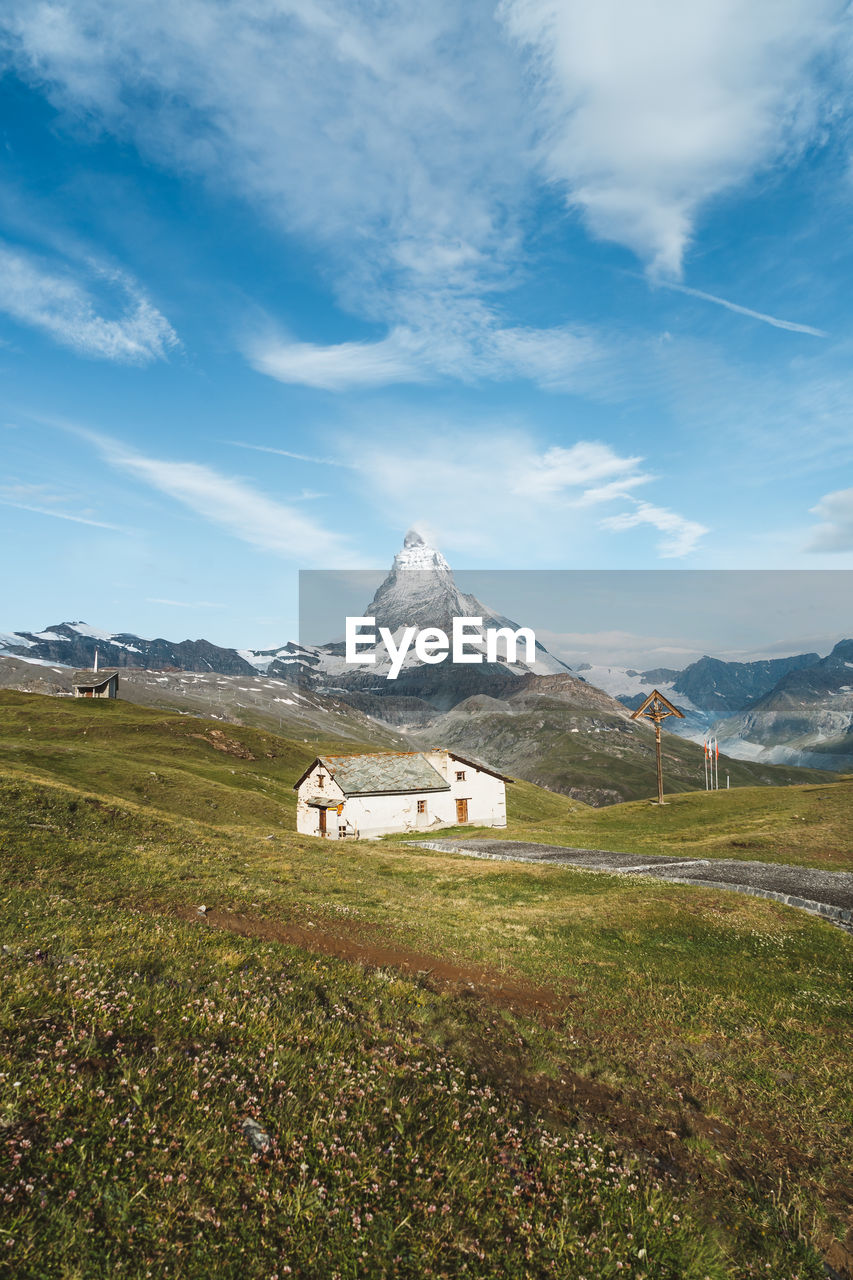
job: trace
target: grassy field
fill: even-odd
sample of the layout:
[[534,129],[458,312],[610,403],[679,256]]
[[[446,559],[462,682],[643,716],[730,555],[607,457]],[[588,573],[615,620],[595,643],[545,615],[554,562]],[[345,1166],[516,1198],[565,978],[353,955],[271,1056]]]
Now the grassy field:
[[[461,753],[490,760],[511,776],[521,776],[538,785],[595,805],[607,805],[657,795],[655,736],[648,724],[630,725],[610,711],[596,710],[562,696],[519,694],[505,704],[468,712],[463,704],[416,734],[425,743],[439,742]],[[728,772],[733,787],[783,786],[798,782],[822,784],[838,777],[823,771],[720,757],[719,772],[724,786]],[[704,789],[704,757],[701,745],[664,730],[661,741],[666,792],[697,792]]]
[[[0,1125],[9,1159],[0,1178],[0,1273],[22,1277],[193,1276],[510,1276],[818,1279],[826,1258],[840,1275],[850,1260],[853,1151],[851,1041],[853,939],[839,930],[773,903],[687,886],[633,883],[567,869],[469,861],[390,842],[335,845],[295,835],[292,783],[317,746],[140,709],[4,695],[0,715],[0,964]],[[511,788],[514,832],[583,841],[605,814],[521,784]],[[776,828],[806,860],[812,834],[819,865],[850,807],[846,783],[813,791],[832,817],[812,824],[802,803]],[[657,838],[645,812],[670,821],[669,837],[689,836],[693,819],[676,804],[662,811],[632,805],[601,847]],[[737,821],[759,822],[758,794],[775,820],[788,791],[751,791],[686,800],[744,802],[740,820],[728,809],[701,839],[732,840]]]
[[636,801],[594,810],[581,804],[554,806],[551,795],[517,782],[508,789],[508,826],[501,833],[485,828],[451,828],[433,835],[459,839],[460,835],[540,841],[558,845],[639,853],[782,862],[841,871],[853,871],[853,778],[844,778],[838,782],[781,787],[768,792],[767,787],[741,787],[709,793],[699,792],[669,795],[663,809],[648,801]]

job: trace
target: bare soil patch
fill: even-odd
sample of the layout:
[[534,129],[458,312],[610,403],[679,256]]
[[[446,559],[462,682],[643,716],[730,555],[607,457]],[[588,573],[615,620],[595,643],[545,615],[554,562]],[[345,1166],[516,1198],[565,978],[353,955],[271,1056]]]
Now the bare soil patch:
[[187,736],[209,743],[217,751],[223,752],[236,758],[252,761],[256,759],[255,755],[241,743],[235,739],[227,737],[221,730],[214,729],[205,734],[191,734]]
[[479,998],[499,1007],[528,1016],[534,1016],[546,1026],[561,1026],[561,1015],[569,1007],[572,997],[568,991],[534,984],[517,975],[509,975],[474,964],[457,964],[383,940],[371,939],[365,926],[348,921],[288,922],[212,908],[201,916],[196,907],[177,908],[177,913],[182,919],[197,921],[241,935],[294,945],[306,950],[357,963],[369,969],[395,969],[437,991],[451,991],[459,996]]

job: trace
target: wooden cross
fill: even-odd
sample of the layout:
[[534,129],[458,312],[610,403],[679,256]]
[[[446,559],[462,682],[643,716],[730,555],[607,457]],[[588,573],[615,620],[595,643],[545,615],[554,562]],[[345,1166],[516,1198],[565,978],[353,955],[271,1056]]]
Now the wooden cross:
[[656,761],[657,767],[658,801],[660,805],[664,805],[663,790],[661,746],[661,722],[672,715],[684,719],[684,715],[657,690],[653,690],[643,703],[631,716],[632,720],[646,719],[654,723],[656,740]]

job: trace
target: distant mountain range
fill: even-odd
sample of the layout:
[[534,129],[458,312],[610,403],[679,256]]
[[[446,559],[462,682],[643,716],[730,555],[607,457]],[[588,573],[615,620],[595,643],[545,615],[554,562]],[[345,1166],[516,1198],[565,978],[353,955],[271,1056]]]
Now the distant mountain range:
[[732,662],[704,656],[680,670],[661,668],[639,671],[627,668],[594,666],[586,662],[575,669],[588,681],[604,688],[625,705],[634,710],[654,688],[677,701],[686,718],[676,731],[685,736],[696,736],[697,729],[705,730],[722,718],[744,710],[769,693],[789,673],[818,663],[822,660],[817,652],[790,657],[749,662]]
[[853,639],[838,642],[828,656],[813,663],[788,670],[771,690],[736,714],[722,721],[716,728],[723,749],[734,743],[742,757],[761,761],[792,762],[847,771],[853,769]]
[[[672,766],[682,785],[700,785],[702,753],[695,745],[712,726],[729,758],[750,762],[750,780],[771,781],[771,775],[754,775],[753,766],[779,764],[853,770],[853,641],[841,641],[825,659],[816,653],[739,664],[706,656],[680,670],[661,668],[642,671],[584,663],[573,670],[538,644],[533,663],[425,664],[410,652],[396,681],[386,679],[390,660],[380,645],[375,667],[350,667],[339,643],[311,646],[291,642],[274,649],[231,649],[201,639],[176,642],[103,631],[79,621],[58,623],[43,631],[0,634],[0,682],[18,687],[54,686],[64,693],[63,669],[92,666],[97,650],[100,666],[124,669],[127,696],[157,703],[188,696],[189,688],[177,672],[222,677],[235,692],[225,698],[234,719],[248,714],[265,723],[303,720],[282,711],[310,694],[324,730],[338,720],[343,736],[380,742],[437,742],[472,751],[535,782],[600,802],[644,793],[648,768],[646,730],[628,716],[655,686],[686,713],[677,730],[691,742],[671,746]],[[412,530],[365,613],[398,637],[404,626],[451,628],[454,616],[481,616],[485,627],[519,626],[458,588],[445,557]],[[193,682],[193,708],[223,704],[223,681]],[[36,679],[38,666],[56,669]],[[154,683],[143,673],[161,673]]]

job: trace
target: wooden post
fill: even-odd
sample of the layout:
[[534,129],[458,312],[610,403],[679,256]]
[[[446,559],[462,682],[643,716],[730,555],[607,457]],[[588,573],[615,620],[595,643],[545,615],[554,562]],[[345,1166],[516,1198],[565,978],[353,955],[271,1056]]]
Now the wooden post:
[[655,721],[656,750],[657,781],[658,787],[658,803],[662,805],[664,801],[662,770],[661,739],[661,726],[659,721]]
[[644,718],[653,722],[655,727],[656,764],[658,791],[658,805],[664,805],[664,799],[662,769],[661,726],[663,719],[673,716],[684,718],[683,714],[661,694],[657,690],[653,690],[640,707],[632,714],[631,718],[637,720]]

